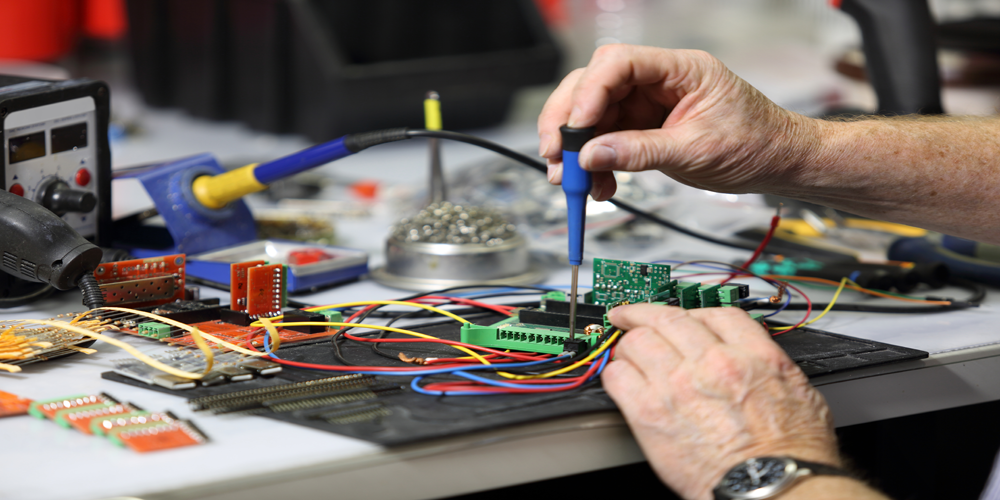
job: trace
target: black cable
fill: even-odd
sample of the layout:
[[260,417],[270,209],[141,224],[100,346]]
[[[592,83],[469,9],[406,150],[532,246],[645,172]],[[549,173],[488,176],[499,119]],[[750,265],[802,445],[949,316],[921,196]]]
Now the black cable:
[[90,271],[82,275],[76,283],[83,295],[83,303],[90,309],[100,308],[105,306],[105,301],[99,285],[95,277]]
[[[465,143],[481,147],[505,156],[543,173],[547,173],[547,166],[539,160],[491,141],[478,137],[450,131],[439,130],[407,129],[404,134],[408,137],[421,137],[447,139]],[[733,248],[748,250],[756,249],[757,244],[748,242],[744,243],[724,240],[707,235],[676,224],[649,212],[644,211],[632,205],[614,198],[606,200],[619,208],[634,215],[677,232],[712,243]]]
[[[852,303],[835,303],[831,309],[833,311],[866,312],[875,313],[901,313],[905,314],[914,313],[935,313],[966,309],[980,306],[986,295],[986,287],[978,283],[959,278],[951,278],[947,284],[969,290],[972,294],[964,300],[959,301],[943,298],[925,297],[926,300],[951,300],[951,305],[930,305],[900,306],[876,305]],[[768,303],[752,304],[746,309],[759,309],[768,310],[781,308],[781,304]],[[791,303],[783,310],[806,310],[808,306],[804,303]],[[815,310],[822,310],[829,306],[829,303],[813,303],[811,307]]]
[[45,283],[38,283],[35,289],[22,295],[11,297],[0,298],[0,308],[9,308],[21,306],[46,297],[52,294],[56,290],[52,285]]

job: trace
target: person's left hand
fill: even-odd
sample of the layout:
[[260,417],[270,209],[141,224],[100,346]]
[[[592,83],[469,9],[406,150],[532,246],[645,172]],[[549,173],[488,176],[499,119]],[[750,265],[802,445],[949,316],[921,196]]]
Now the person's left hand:
[[830,412],[821,394],[812,387],[801,370],[770,337],[766,330],[739,308],[682,309],[678,307],[638,304],[618,307],[609,311],[609,320],[626,332],[617,347],[615,360],[609,363],[602,375],[603,385],[621,410],[652,467],[663,480],[685,499],[711,499],[713,488],[727,470],[745,459],[762,456],[784,456],[841,466]]

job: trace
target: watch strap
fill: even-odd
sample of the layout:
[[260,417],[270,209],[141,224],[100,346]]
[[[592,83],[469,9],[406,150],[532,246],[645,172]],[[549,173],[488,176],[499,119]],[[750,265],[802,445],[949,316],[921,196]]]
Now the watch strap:
[[840,468],[822,463],[812,462],[792,458],[797,464],[799,469],[806,469],[810,470],[812,474],[817,475],[833,476],[854,477],[852,474]]

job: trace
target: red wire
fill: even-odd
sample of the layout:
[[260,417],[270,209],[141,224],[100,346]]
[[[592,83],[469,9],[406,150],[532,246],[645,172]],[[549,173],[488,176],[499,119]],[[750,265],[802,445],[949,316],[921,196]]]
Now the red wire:
[[[740,266],[748,270],[750,265],[758,259],[771,240],[780,222],[781,218],[779,214],[777,214],[772,217],[769,230],[768,231],[763,239],[749,259]],[[736,273],[732,273],[720,283],[724,284],[733,279],[736,275]]]

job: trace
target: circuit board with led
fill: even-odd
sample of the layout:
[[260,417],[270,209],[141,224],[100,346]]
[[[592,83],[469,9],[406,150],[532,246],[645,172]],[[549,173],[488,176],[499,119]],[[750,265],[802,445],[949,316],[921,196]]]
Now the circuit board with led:
[[[593,266],[593,291],[585,295],[585,303],[577,304],[577,324],[583,327],[574,337],[592,346],[611,326],[606,316],[607,310],[618,305],[641,302],[676,305],[689,309],[704,307],[737,307],[739,299],[748,297],[749,287],[741,284],[705,285],[695,282],[680,282],[671,279],[671,267],[667,265],[595,258]],[[463,342],[480,346],[541,353],[558,354],[566,351],[566,342],[570,340],[569,323],[569,305],[563,292],[551,292],[543,296],[540,307],[520,309],[517,315],[488,326],[464,324],[461,330]],[[753,317],[760,320],[761,314],[752,313]]]

